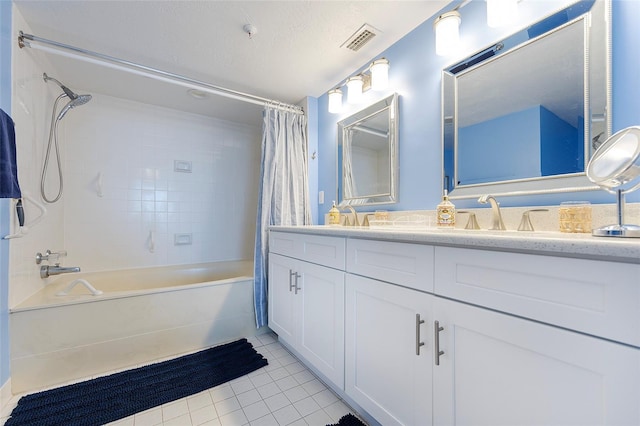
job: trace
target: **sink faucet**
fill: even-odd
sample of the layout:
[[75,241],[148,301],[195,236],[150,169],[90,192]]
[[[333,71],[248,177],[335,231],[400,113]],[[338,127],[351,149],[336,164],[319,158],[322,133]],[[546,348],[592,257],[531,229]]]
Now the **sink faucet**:
[[62,267],[58,264],[52,266],[50,265],[44,265],[40,267],[40,277],[43,279],[53,275],[57,275],[67,273],[73,273],[80,272],[80,267]]
[[501,214],[499,204],[492,195],[482,195],[477,201],[482,204],[490,203],[492,211],[492,226],[489,230],[506,230]]
[[[350,205],[347,205],[343,207],[339,207],[339,211],[349,210],[353,216],[353,226],[360,226],[360,225],[357,213],[354,208]],[[348,220],[346,224],[348,227]]]

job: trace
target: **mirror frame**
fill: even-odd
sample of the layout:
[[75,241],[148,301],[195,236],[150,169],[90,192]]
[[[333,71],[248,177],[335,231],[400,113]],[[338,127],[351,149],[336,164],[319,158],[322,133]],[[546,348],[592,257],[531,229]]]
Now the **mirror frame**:
[[[599,190],[586,176],[587,163],[595,150],[591,150],[592,138],[591,128],[595,118],[605,122],[605,129],[602,141],[611,135],[612,122],[611,67],[611,0],[583,0],[575,3],[493,44],[442,70],[442,102],[441,106],[442,120],[441,136],[442,146],[442,187],[447,188],[447,172],[445,164],[445,146],[453,143],[454,184],[449,192],[451,199],[475,198],[488,193],[498,196],[514,196]],[[457,173],[458,115],[458,91],[456,75],[463,75],[510,52],[513,52],[563,28],[582,20],[584,24],[585,34],[583,71],[585,76],[584,99],[584,117],[589,117],[585,122],[584,137],[585,143],[584,168],[582,172],[568,174],[464,185],[455,185]],[[590,110],[590,96],[592,88],[605,86],[605,117],[601,119],[592,116]],[[557,22],[561,18],[565,19],[542,34],[520,43],[514,42],[531,28],[545,22]],[[593,81],[593,77],[590,73],[590,62],[603,62],[605,69],[603,81]],[[604,58],[592,58],[590,54],[595,43],[604,43]],[[593,35],[599,31],[605,34],[605,40],[598,39]],[[600,25],[597,32],[587,24]],[[453,125],[453,130],[447,133],[447,125]]]
[[[365,206],[398,203],[398,137],[399,119],[398,94],[395,93],[378,101],[342,120],[337,123],[337,147],[336,152],[337,178],[337,188],[336,192],[339,206]],[[390,168],[390,193],[370,194],[344,199],[344,185],[345,175],[342,160],[344,157],[344,134],[349,127],[353,126],[367,118],[377,114],[388,109],[389,129],[389,135],[388,140]]]

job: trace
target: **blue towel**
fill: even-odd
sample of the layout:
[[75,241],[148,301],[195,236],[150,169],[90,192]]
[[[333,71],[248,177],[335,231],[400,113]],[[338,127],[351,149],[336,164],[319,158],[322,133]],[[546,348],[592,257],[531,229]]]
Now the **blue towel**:
[[15,130],[13,121],[10,116],[0,109],[0,198],[22,198],[17,176],[16,148],[15,139]]

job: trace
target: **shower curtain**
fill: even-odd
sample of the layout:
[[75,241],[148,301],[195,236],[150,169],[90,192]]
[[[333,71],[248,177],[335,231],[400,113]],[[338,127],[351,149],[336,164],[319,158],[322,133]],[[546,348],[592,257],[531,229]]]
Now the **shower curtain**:
[[355,179],[353,172],[352,151],[352,144],[354,132],[351,128],[343,132],[343,169],[344,199],[348,199],[350,200],[357,196],[357,191]]
[[261,167],[261,176],[259,192],[254,259],[254,299],[257,327],[267,325],[268,268],[268,231],[270,225],[302,225],[311,224],[311,214],[308,185],[308,177],[306,117],[301,114],[266,104],[264,112]]

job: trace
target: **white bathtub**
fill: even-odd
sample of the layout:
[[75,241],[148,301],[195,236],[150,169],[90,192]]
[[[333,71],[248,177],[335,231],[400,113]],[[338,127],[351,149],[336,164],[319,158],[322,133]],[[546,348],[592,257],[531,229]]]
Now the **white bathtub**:
[[[94,273],[64,274],[10,312],[11,341],[12,389],[14,393],[29,391],[136,365],[208,347],[220,343],[256,334],[253,303],[253,264],[250,260],[191,265],[135,269]],[[66,296],[55,296],[75,279],[84,279],[104,294],[93,296],[82,285],[78,285]]]

